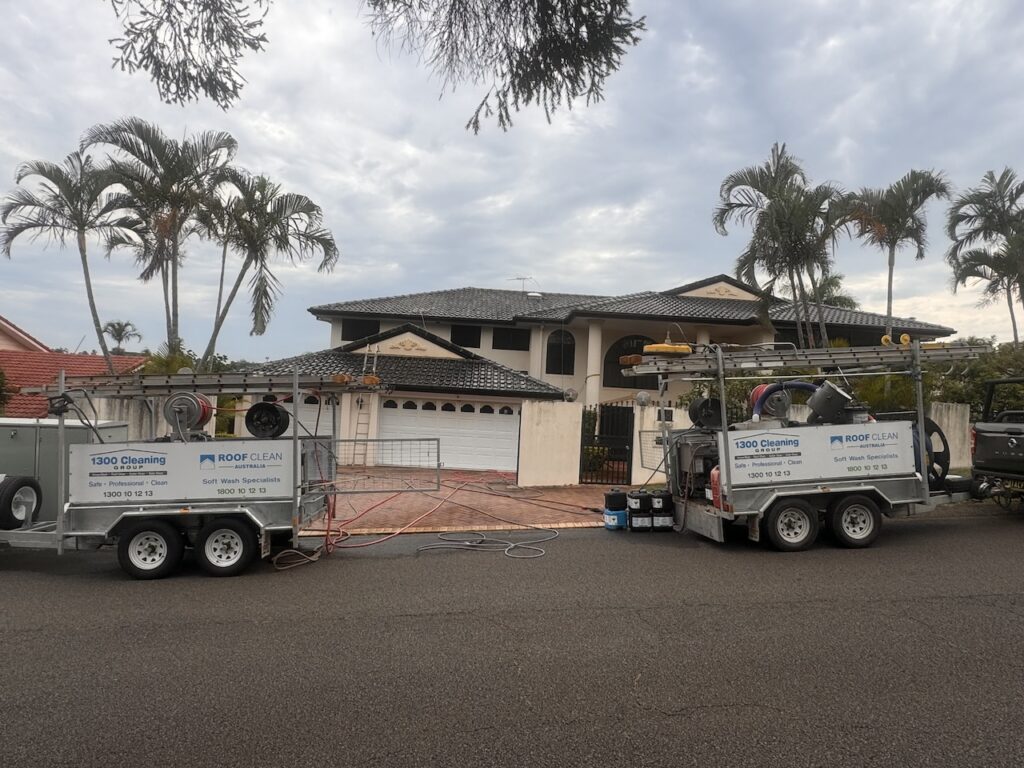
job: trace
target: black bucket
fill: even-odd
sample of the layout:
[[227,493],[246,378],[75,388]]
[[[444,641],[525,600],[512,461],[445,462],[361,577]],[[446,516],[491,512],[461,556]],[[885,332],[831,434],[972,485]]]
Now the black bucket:
[[630,509],[628,512],[628,526],[630,531],[651,531],[653,526],[653,517],[652,512],[649,508],[645,510],[640,510]]
[[627,496],[626,492],[613,487],[610,491],[605,492],[604,497],[604,506],[606,510],[613,511],[621,511],[627,509]]
[[637,511],[650,511],[652,507],[651,495],[645,490],[630,491],[627,495],[627,507],[630,512]]

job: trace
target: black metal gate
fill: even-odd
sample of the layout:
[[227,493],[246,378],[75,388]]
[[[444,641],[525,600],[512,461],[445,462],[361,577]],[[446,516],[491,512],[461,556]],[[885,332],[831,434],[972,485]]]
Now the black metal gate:
[[581,441],[580,484],[630,485],[632,477],[631,473],[633,444],[634,410],[632,399],[605,404],[584,406]]

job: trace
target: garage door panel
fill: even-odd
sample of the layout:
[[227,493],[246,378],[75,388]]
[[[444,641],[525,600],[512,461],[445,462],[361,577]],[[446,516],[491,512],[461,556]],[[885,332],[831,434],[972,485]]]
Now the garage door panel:
[[517,467],[519,431],[519,415],[502,415],[497,412],[499,407],[492,404],[495,413],[479,413],[480,404],[474,404],[474,412],[452,411],[437,410],[422,410],[422,401],[417,401],[418,409],[381,408],[379,436],[386,439],[405,438],[438,438],[440,442],[440,460],[446,468],[489,469],[504,471],[515,471]]

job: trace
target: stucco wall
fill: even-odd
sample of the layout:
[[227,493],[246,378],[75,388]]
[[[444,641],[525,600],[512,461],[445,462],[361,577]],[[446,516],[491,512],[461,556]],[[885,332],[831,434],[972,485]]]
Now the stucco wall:
[[523,401],[520,428],[518,485],[526,487],[533,486],[554,486],[578,484],[583,407],[580,402],[544,401]]
[[970,405],[959,403],[932,402],[929,408],[928,415],[942,430],[949,444],[950,454],[950,469],[960,469],[970,467],[972,462],[970,452]]

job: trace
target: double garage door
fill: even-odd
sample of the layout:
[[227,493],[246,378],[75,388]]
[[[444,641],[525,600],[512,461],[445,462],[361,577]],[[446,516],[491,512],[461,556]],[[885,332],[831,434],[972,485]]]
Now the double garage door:
[[518,404],[478,402],[458,402],[397,398],[386,398],[382,404],[378,432],[379,438],[440,438],[440,460],[445,468],[510,471],[517,471],[520,417]]

